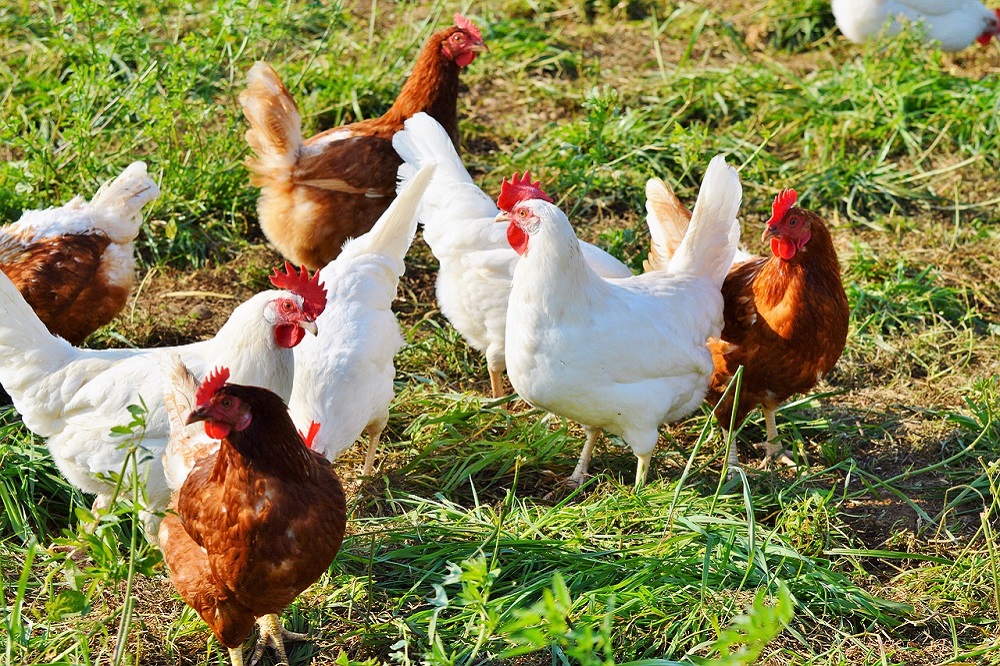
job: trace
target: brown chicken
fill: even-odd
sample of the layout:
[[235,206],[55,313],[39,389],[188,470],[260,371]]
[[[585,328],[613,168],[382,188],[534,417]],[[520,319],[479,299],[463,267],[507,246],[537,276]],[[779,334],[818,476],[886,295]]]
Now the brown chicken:
[[324,131],[303,142],[298,107],[270,65],[258,61],[249,72],[247,89],[239,95],[243,111],[251,126],[245,137],[256,155],[246,162],[252,172],[251,183],[261,188],[258,209],[260,225],[268,240],[289,260],[318,270],[338,256],[345,241],[369,231],[395,197],[397,168],[403,162],[392,147],[392,136],[403,127],[404,120],[419,112],[426,112],[443,125],[457,148],[459,141],[456,110],[460,70],[471,63],[486,47],[477,26],[457,13],[454,25],[431,35],[394,104],[383,116]]
[[[711,345],[715,367],[707,400],[714,403],[722,398],[714,413],[724,430],[734,423],[738,426],[752,409],[760,404],[766,420],[767,442],[757,446],[765,451],[765,466],[777,458],[784,464],[794,465],[777,438],[775,411],[791,395],[808,391],[833,368],[845,347],[849,318],[849,306],[841,280],[839,263],[832,239],[824,221],[813,212],[795,206],[795,190],[784,190],[774,200],[771,218],[767,221],[762,240],[770,240],[772,256],[754,258],[733,266],[723,284],[724,326],[719,343]],[[739,403],[735,404],[734,391],[721,398],[740,365],[744,368],[740,386]],[[729,463],[732,469],[739,464],[734,441],[730,444]]]
[[144,162],[134,162],[113,181],[104,184],[89,203],[79,196],[63,206],[25,212],[16,223],[0,229],[0,270],[8,276],[52,334],[60,336],[78,346],[93,331],[111,321],[125,305],[133,283],[135,262],[133,245],[142,221],[141,207],[159,196],[159,187],[148,176]]
[[172,580],[183,599],[197,611],[228,651],[234,666],[242,666],[242,645],[257,621],[261,631],[254,662],[268,643],[276,649],[282,663],[288,663],[283,638],[305,638],[282,629],[277,615],[326,571],[340,547],[346,526],[346,503],[342,486],[329,461],[305,446],[279,396],[266,389],[227,383],[228,369],[222,369],[206,377],[195,395],[196,407],[187,418],[188,424],[203,420],[208,436],[222,440],[218,451],[200,460],[189,474],[160,526],[159,539]]

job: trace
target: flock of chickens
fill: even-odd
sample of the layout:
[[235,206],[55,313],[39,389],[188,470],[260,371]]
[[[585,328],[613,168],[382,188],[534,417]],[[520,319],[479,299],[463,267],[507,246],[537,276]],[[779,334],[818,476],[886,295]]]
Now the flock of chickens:
[[[103,508],[114,500],[115,474],[137,475],[145,491],[144,529],[161,548],[177,591],[207,622],[236,665],[255,622],[261,631],[254,662],[269,644],[286,664],[285,637],[277,615],[329,567],[343,539],[347,511],[343,489],[330,463],[365,432],[370,440],[362,474],[370,476],[393,394],[394,356],[403,343],[391,305],[418,222],[440,266],[436,283],[439,308],[470,345],[485,354],[494,398],[504,394],[503,372],[526,402],[584,425],[587,441],[568,484],[583,483],[595,444],[604,430],[622,438],[637,456],[636,486],[645,482],[660,424],[687,416],[708,400],[726,437],[759,404],[766,419],[765,460],[793,464],[776,438],[775,410],[788,396],[811,389],[836,363],[846,344],[849,310],[830,233],[821,217],[797,205],[795,190],[780,191],[762,231],[772,254],[755,258],[739,250],[741,187],[737,172],[719,155],[708,163],[696,204],[690,213],[662,180],[650,179],[646,191],[651,250],[639,276],[598,247],[578,240],[567,217],[528,172],[502,180],[496,201],[475,184],[459,158],[456,108],[460,70],[487,49],[477,26],[458,14],[453,25],[430,36],[396,102],[382,117],[332,129],[303,141],[298,108],[270,65],[257,62],[239,99],[248,122],[251,182],[261,188],[258,218],[267,237],[291,262],[269,278],[276,289],[257,294],[238,307],[212,339],[168,349],[82,349],[75,346],[121,311],[131,291],[141,211],[160,191],[138,161],[85,202],[80,196],[62,207],[30,212],[0,232],[0,381],[29,430],[44,438],[61,473]],[[127,407],[138,403],[147,410],[137,466],[127,466],[128,451],[113,427],[128,422]],[[909,14],[883,1],[882,24]],[[861,4],[833,0],[838,22]],[[932,15],[926,12],[927,34],[948,47]],[[1000,32],[995,18],[968,40]],[[735,440],[730,437],[729,470],[739,467]],[[933,5],[929,0],[907,0],[908,6]]]

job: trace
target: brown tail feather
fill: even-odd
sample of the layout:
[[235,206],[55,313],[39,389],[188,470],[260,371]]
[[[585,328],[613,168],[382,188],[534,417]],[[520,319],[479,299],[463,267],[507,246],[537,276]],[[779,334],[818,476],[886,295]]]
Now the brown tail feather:
[[274,179],[288,180],[291,170],[297,162],[302,145],[301,120],[297,105],[275,72],[267,63],[257,61],[248,73],[246,89],[240,94],[239,99],[244,114],[251,126],[244,137],[256,155],[247,160],[247,165],[256,175],[251,179],[255,185],[262,185],[264,181]]

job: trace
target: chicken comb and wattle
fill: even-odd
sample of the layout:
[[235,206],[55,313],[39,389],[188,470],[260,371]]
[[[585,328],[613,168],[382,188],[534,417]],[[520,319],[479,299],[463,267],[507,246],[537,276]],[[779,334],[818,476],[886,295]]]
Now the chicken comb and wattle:
[[[798,193],[793,189],[783,189],[775,198],[772,205],[772,216],[767,222],[761,240],[766,240],[773,230],[773,225],[778,223],[796,202]],[[789,240],[775,236],[770,236],[770,246],[773,254],[787,261],[791,259],[797,251],[795,243]]]
[[286,261],[284,274],[276,268],[274,274],[269,277],[270,282],[277,288],[290,291],[300,296],[303,300],[302,311],[314,320],[324,311],[327,301],[327,292],[324,285],[319,282],[319,270],[310,277],[308,269],[304,265],[299,273],[291,263]]

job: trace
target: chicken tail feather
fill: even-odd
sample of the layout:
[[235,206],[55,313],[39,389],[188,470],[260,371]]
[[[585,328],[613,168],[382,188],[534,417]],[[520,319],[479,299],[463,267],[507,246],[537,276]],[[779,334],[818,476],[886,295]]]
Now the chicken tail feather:
[[266,179],[288,179],[292,168],[296,164],[303,143],[301,131],[301,118],[296,103],[273,69],[266,62],[256,62],[248,73],[246,89],[240,94],[239,99],[243,112],[251,127],[244,137],[256,155],[248,159],[247,165],[254,173],[253,184],[261,186]]
[[665,268],[681,243],[691,218],[691,212],[687,210],[667,184],[659,178],[652,178],[647,181],[645,190],[646,194],[647,225],[649,229],[652,243],[648,257],[643,263],[645,271],[657,270]]
[[403,258],[409,247],[415,234],[420,203],[431,181],[436,168],[436,164],[430,163],[422,166],[399,192],[397,197],[368,233],[346,243],[341,255],[348,257],[364,253],[377,253],[396,259],[402,264]]
[[218,441],[205,436],[199,424],[187,425],[186,418],[196,406],[196,393],[200,382],[184,363],[177,351],[169,350],[158,354],[159,367],[165,379],[163,393],[164,404],[170,425],[170,436],[162,456],[163,469],[167,484],[172,492],[178,491],[197,461],[218,449]]
[[132,242],[137,234],[142,221],[141,210],[145,205],[160,196],[160,190],[156,183],[148,176],[146,164],[140,160],[131,164],[116,178],[103,184],[90,201],[89,206],[96,213],[94,226],[102,230],[114,243],[123,244]]
[[70,361],[76,352],[75,348],[63,339],[52,335],[10,279],[0,270],[0,383],[11,397],[15,406],[22,415],[28,428],[46,437],[34,421],[33,414],[45,412],[49,401],[59,402],[60,396],[48,389],[46,380]]
[[670,272],[685,272],[710,277],[720,288],[732,264],[739,243],[740,229],[737,217],[742,196],[742,189],[736,169],[727,165],[724,156],[719,155],[712,159],[706,171],[690,223],[681,243],[668,265]]

